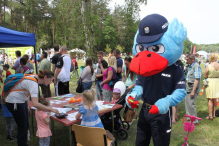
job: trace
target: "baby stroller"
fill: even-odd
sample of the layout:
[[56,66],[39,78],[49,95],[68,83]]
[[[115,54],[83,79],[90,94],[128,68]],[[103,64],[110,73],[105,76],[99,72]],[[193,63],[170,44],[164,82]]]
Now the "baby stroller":
[[[130,126],[128,122],[124,121],[122,121],[122,119],[120,115],[120,111],[123,109],[126,104],[126,103],[125,99],[127,94],[130,93],[131,89],[126,89],[125,93],[121,96],[121,98],[115,103],[118,104],[123,105],[123,108],[118,109],[114,111],[114,132],[116,135],[117,139],[124,140],[128,138],[128,134],[127,130],[129,130]],[[107,113],[105,114],[100,117],[105,129],[111,132],[112,132],[112,115],[111,113]]]

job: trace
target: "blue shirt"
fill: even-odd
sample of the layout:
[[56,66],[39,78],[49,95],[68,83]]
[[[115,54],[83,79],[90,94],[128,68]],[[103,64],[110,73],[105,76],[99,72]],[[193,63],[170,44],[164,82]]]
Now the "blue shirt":
[[174,64],[170,66],[169,66],[163,71],[155,75],[147,77],[145,77],[138,75],[137,78],[136,85],[138,85],[142,86],[143,89],[142,100],[147,103],[152,105],[158,100],[172,94],[174,90],[179,89],[186,89],[186,86],[184,74],[182,70],[179,65],[175,64]]
[[[123,64],[123,60],[122,57],[119,57],[117,60],[117,69],[118,67],[122,68]],[[118,79],[122,79],[122,71],[121,73],[117,73],[117,76],[120,78]]]
[[36,54],[36,59],[39,60],[40,60],[40,54]]
[[98,108],[96,105],[95,108],[91,109],[87,110],[89,109],[87,109],[83,106],[82,105],[79,109],[79,113],[83,115],[82,117],[81,126],[92,127],[98,127],[103,128],[103,125],[98,115]]
[[[125,85],[129,87],[130,86],[135,84],[136,82],[137,74],[133,72],[133,80],[131,80],[131,76],[130,72],[126,80]],[[124,73],[125,78],[126,76],[126,66],[123,67]]]
[[[194,75],[195,80],[196,79],[200,79],[201,77],[201,70],[200,66],[196,67],[195,66]],[[189,73],[192,68],[196,62],[194,62],[189,68],[186,78],[186,81],[188,81],[189,77]]]

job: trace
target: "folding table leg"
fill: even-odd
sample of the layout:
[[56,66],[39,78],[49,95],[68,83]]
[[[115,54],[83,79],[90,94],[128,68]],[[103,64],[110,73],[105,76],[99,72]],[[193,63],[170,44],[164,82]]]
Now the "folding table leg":
[[73,145],[72,138],[73,140],[72,135],[72,128],[71,130],[72,126],[69,126],[69,138],[70,142],[69,140],[70,146],[74,146]]
[[114,136],[114,113],[115,112],[111,111],[112,121],[112,133]]
[[51,122],[51,126],[52,134],[53,136],[52,135],[51,140],[52,146],[55,146],[55,140],[54,136],[55,137],[54,124],[54,120],[50,118]]

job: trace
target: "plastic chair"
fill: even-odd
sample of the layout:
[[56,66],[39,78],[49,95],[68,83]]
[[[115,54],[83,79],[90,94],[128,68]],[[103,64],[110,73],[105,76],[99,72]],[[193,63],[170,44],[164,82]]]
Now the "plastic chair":
[[73,140],[75,145],[76,146],[112,146],[115,142],[115,146],[117,146],[117,142],[115,138],[112,140],[108,139],[106,133],[106,132],[103,128],[91,127],[87,127],[74,124],[72,127]]

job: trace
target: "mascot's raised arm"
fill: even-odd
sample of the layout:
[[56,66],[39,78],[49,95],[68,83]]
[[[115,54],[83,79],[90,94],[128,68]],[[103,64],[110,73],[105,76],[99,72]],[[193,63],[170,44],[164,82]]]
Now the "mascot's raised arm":
[[137,107],[136,103],[141,99],[143,100],[143,105],[139,117],[137,132],[136,145],[139,146],[145,146],[150,144],[151,135],[153,138],[153,144],[156,146],[160,145],[165,146],[169,145],[171,129],[171,122],[170,107],[175,106],[185,98],[186,94],[186,87],[184,74],[181,68],[175,62],[181,57],[183,50],[183,43],[187,36],[187,29],[176,19],[169,23],[166,18],[158,14],[151,14],[142,19],[139,25],[139,28],[135,36],[134,41],[133,49],[132,51],[134,56],[130,65],[130,69],[138,75],[137,78],[136,85],[130,94],[126,95],[126,103],[131,108]]

